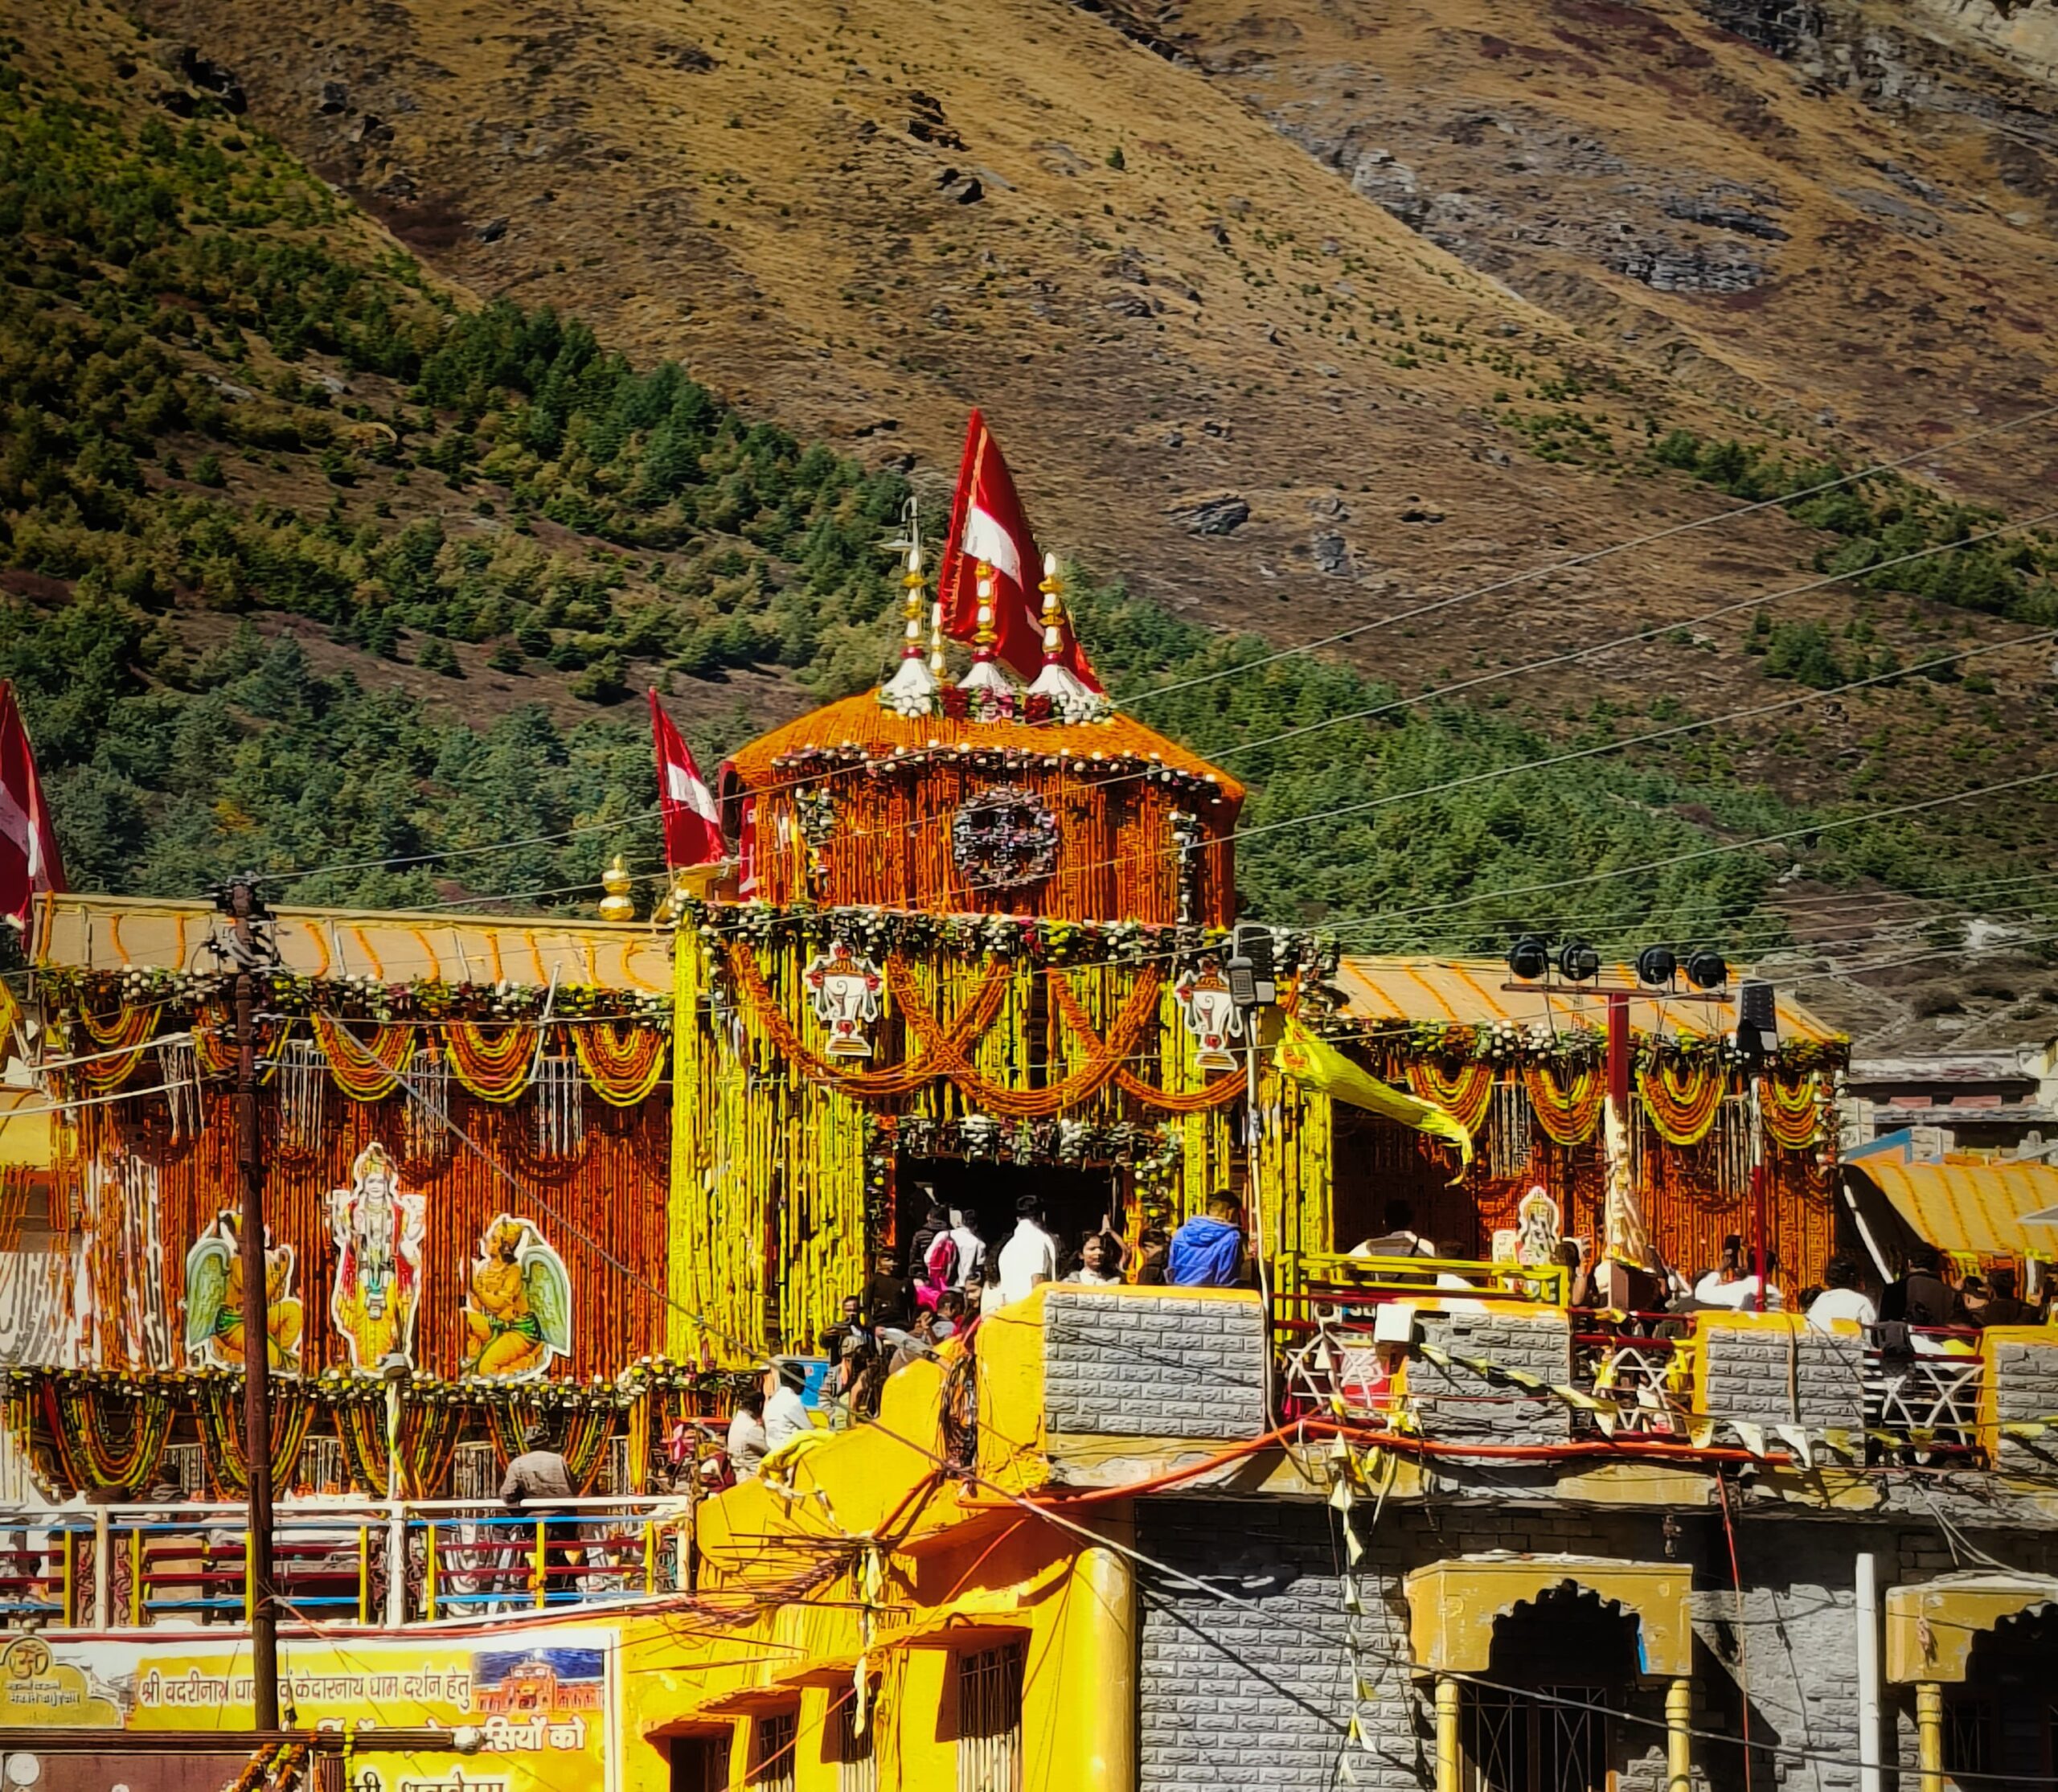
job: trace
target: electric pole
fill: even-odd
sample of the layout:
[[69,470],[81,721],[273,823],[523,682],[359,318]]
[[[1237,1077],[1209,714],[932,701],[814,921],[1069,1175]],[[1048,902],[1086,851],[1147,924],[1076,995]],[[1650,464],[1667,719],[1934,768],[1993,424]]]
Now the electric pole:
[[222,904],[230,920],[226,951],[236,966],[233,996],[236,1034],[238,1161],[241,1187],[239,1244],[242,1281],[244,1387],[244,1450],[248,1473],[247,1570],[252,1634],[254,1725],[260,1732],[277,1732],[280,1723],[273,1568],[269,1314],[264,1211],[264,1161],[259,1126],[256,1026],[256,969],[271,958],[270,941],[260,941],[252,922],[265,917],[252,878],[244,875],[228,886]]

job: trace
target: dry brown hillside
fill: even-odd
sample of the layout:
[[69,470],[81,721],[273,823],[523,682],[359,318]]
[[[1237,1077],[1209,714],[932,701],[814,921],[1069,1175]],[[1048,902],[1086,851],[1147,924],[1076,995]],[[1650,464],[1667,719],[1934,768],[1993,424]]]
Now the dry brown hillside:
[[[807,0],[281,0],[260,10],[205,0],[144,0],[150,20],[233,72],[258,117],[453,281],[579,313],[633,354],[674,356],[760,415],[946,484],[966,408],[982,404],[1009,448],[1047,542],[1195,617],[1298,642],[1726,507],[1716,491],[1650,464],[1653,436],[1675,428],[1860,458],[1916,455],[1921,479],[2023,517],[2049,505],[2058,428],[2043,424],[1960,449],[1953,440],[2058,400],[2052,367],[2051,6],[1982,1],[1560,0],[1146,4],[1141,0],[807,3]],[[1793,693],[1741,651],[1753,598],[1799,577],[1823,540],[1776,512],[1671,539],[1354,642],[1360,663],[1414,687],[1730,605],[1731,615],[1505,688],[1517,709],[1560,728],[1593,706],[1714,716]],[[1724,772],[1808,800],[1958,789],[2056,753],[2049,640],[1984,660],[1976,685],[1809,706],[1728,731]],[[2024,626],[1964,609],[1835,590],[1779,605],[1903,657],[2015,637]]]
[[[261,117],[446,272],[477,290],[580,309],[616,341],[685,357],[699,374],[797,427],[948,473],[966,406],[982,403],[1018,463],[1047,535],[1176,605],[1298,640],[1589,544],[1720,506],[1707,494],[1616,470],[1539,463],[1494,395],[1539,413],[1572,375],[1625,455],[1645,439],[1645,419],[1732,430],[1745,399],[1789,424],[1812,419],[1819,399],[1749,377],[1690,388],[1643,354],[1575,326],[1445,251],[1383,209],[1248,104],[1244,89],[1135,44],[1104,18],[1050,0],[987,5],[554,0],[520,6],[355,0],[248,9],[166,0],[152,14],[235,68]],[[1551,629],[1610,631],[1621,615],[1696,613],[1710,591],[1771,584],[1808,550],[1789,525],[1765,520],[1680,541],[1553,587]],[[1377,641],[1376,662],[1404,676],[1431,677],[1474,642],[1521,628],[1542,601],[1534,587],[1465,612],[1462,628]],[[1878,445],[1905,451],[1972,415],[1955,404],[1880,431]],[[1748,328],[1753,313],[1716,307],[1714,329]]]

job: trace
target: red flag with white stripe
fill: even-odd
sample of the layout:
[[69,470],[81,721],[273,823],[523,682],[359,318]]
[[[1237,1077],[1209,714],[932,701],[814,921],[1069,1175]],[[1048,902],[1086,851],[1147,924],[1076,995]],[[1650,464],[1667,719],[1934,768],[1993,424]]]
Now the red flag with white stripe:
[[0,681],[0,914],[12,917],[26,929],[30,925],[35,896],[44,891],[62,892],[67,888],[58,845],[45,804],[29,740],[9,682]]
[[[992,570],[992,602],[996,656],[1025,679],[1034,679],[1046,662],[1039,582],[1043,566],[1009,470],[979,411],[971,412],[939,575],[938,592],[946,634],[957,641],[974,642],[978,634],[978,563]],[[1103,690],[1066,618],[1057,660],[1092,694]]]
[[654,688],[650,697],[667,867],[672,869],[716,862],[725,856],[716,804],[680,733],[662,707]]

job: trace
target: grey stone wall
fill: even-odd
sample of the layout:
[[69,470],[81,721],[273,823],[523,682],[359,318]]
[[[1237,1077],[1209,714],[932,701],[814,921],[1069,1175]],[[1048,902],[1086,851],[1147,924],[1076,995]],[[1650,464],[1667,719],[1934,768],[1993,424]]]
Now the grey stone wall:
[[[1549,1392],[1522,1388],[1500,1376],[1482,1373],[1456,1360],[1439,1364],[1417,1351],[1409,1356],[1406,1384],[1425,1436],[1439,1439],[1471,1438],[1520,1444],[1564,1441],[1572,1435],[1572,1409]],[[1548,1386],[1568,1384],[1572,1375],[1572,1331],[1568,1314],[1551,1309],[1532,1318],[1491,1314],[1421,1314],[1416,1319],[1421,1340],[1453,1359],[1466,1359],[1535,1376]]]
[[1798,1424],[1814,1433],[1836,1428],[1858,1437],[1864,1423],[1864,1355],[1863,1340],[1812,1331],[1797,1319],[1792,1331],[1714,1328],[1706,1340],[1706,1410],[1713,1416],[1769,1427]]
[[[1989,1343],[1996,1396],[1996,1416],[2000,1425],[2048,1422],[2058,1418],[2058,1350],[2048,1346],[2003,1342]],[[2058,1425],[2048,1434],[2032,1439],[2011,1439],[2003,1431],[1999,1443],[1998,1466],[2009,1472],[2049,1474],[2058,1463]]]
[[[1411,1676],[1404,1577],[1411,1569],[1444,1556],[1496,1551],[1620,1556],[1662,1549],[1659,1515],[1469,1507],[1437,1513],[1388,1508],[1374,1528],[1369,1503],[1359,1506],[1355,1522],[1367,1552],[1356,1574],[1361,1612],[1345,1611],[1341,1519],[1327,1507],[1300,1503],[1174,1499],[1140,1504],[1136,1543],[1141,1552],[1235,1597],[1228,1603],[1185,1581],[1143,1571],[1139,1577],[1139,1792],[1257,1788],[1332,1792],[1347,1748],[1355,1784],[1386,1792],[1411,1792],[1434,1785],[1433,1711],[1428,1687]],[[1614,1758],[1622,1792],[1663,1792],[1662,1728],[1625,1730]],[[1655,1684],[1632,1696],[1633,1709],[1662,1725],[1663,1692]],[[1347,1743],[1355,1678],[1369,1695],[1356,1704],[1363,1741]]]
[[1047,1294],[1043,1311],[1043,1359],[1047,1429],[1053,1433],[1232,1440],[1256,1435],[1266,1429],[1263,1398],[1265,1335],[1257,1300],[1204,1300],[1060,1290]]
[[[1418,1792],[1433,1785],[1433,1717],[1429,1687],[1411,1675],[1404,1575],[1431,1560],[1500,1551],[1662,1560],[1668,1548],[1663,1512],[1563,1507],[1548,1511],[1434,1495],[1430,1503],[1353,1515],[1366,1551],[1357,1574],[1361,1613],[1346,1612],[1340,1515],[1307,1503],[1176,1497],[1139,1503],[1136,1544],[1142,1553],[1235,1599],[1229,1604],[1175,1577],[1139,1571],[1139,1788],[1144,1792],[1246,1787],[1325,1792],[1339,1785],[1355,1673],[1369,1695],[1357,1705],[1364,1742],[1350,1749],[1355,1783],[1386,1792]],[[1671,1547],[1694,1573],[1695,1785],[1708,1792],[1744,1792],[1742,1738],[1748,1711],[1753,1792],[1854,1792],[1859,1782],[1854,1576],[1859,1552],[1875,1554],[1880,1589],[1950,1571],[1970,1546],[2031,1573],[2051,1571],[2058,1537],[2019,1531],[1961,1532],[1958,1550],[1935,1524],[1796,1517],[1739,1504],[1734,1519],[1741,1599],[1732,1585],[1728,1535],[1718,1511],[1675,1509]],[[1640,1679],[1625,1698],[1609,1760],[1621,1792],[1664,1792],[1662,1686]],[[1887,1689],[1885,1764],[1913,1767],[1912,1703],[1907,1689]],[[1552,1671],[1577,1685],[1583,1663],[1570,1658]]]

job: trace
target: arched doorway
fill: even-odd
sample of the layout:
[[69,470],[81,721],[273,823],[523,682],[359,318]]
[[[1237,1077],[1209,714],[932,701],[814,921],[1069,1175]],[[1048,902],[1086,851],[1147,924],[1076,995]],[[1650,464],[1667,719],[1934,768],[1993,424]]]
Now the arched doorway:
[[1625,1710],[1638,1676],[1637,1617],[1570,1583],[1544,1591],[1496,1619],[1487,1670],[1464,1688],[1464,1792],[1611,1792],[1623,1761],[1613,1715]]
[[1944,1688],[1942,1754],[1946,1778],[1974,1792],[1998,1777],[2030,1782],[2058,1774],[2058,1609],[2045,1604],[2001,1621],[1973,1639],[1964,1680]]

